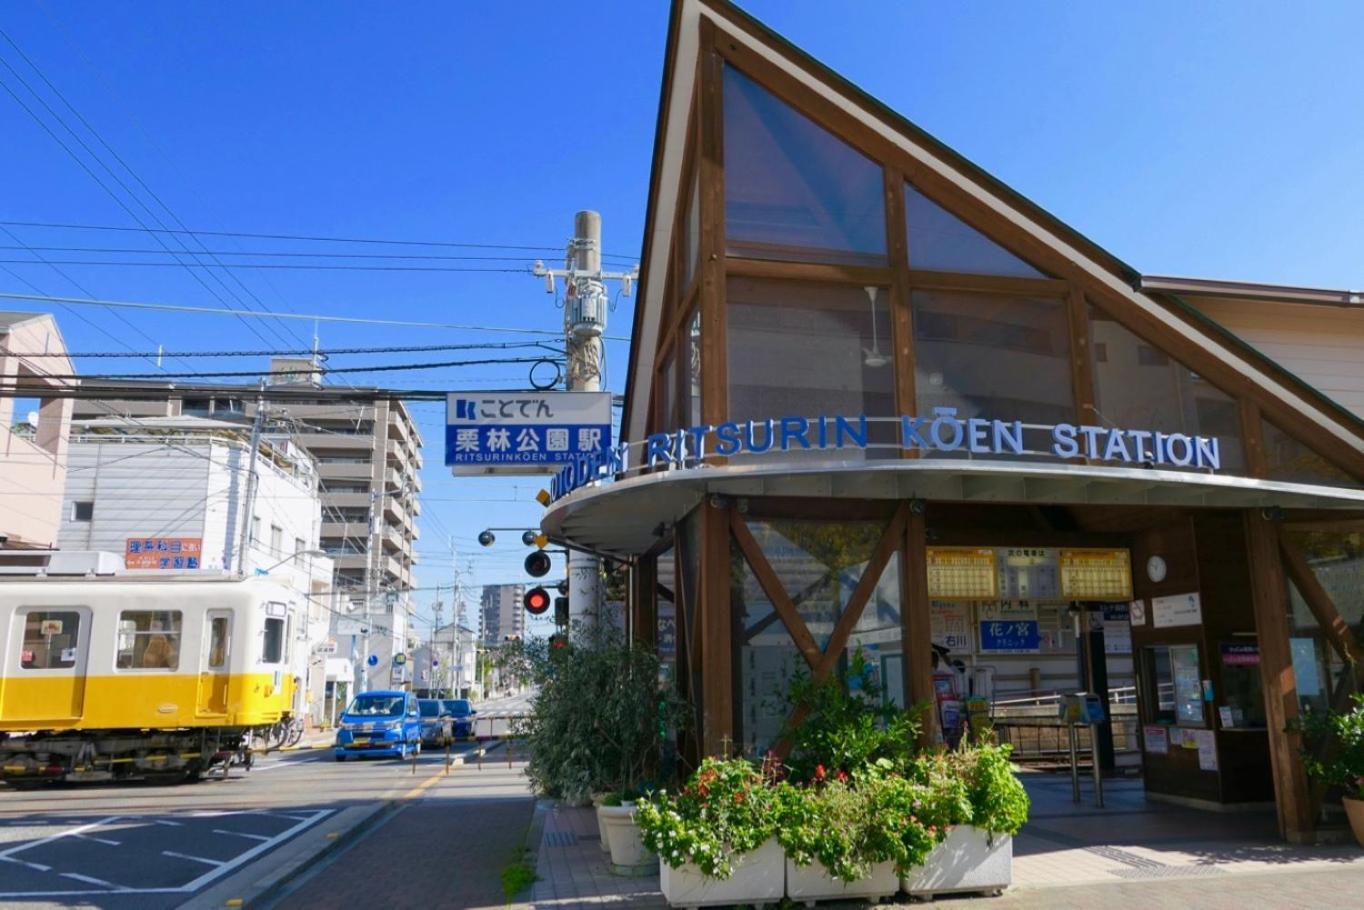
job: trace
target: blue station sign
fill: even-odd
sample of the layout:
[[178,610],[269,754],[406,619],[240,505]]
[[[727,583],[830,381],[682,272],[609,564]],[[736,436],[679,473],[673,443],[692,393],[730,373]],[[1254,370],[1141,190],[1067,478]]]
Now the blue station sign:
[[451,392],[447,399],[445,462],[457,474],[529,474],[550,472],[574,460],[601,456],[612,447],[610,392]]

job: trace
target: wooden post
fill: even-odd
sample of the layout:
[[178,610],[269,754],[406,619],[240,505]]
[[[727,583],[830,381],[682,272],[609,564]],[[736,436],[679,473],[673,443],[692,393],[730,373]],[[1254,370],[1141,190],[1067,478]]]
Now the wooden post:
[[657,645],[657,556],[641,556],[631,568],[631,592],[632,642],[653,650]]
[[701,745],[705,756],[723,756],[734,744],[734,701],[730,588],[730,547],[728,506],[716,506],[708,499],[701,505],[698,517],[701,522],[700,596],[698,614],[704,682],[703,691]]
[[908,510],[901,564],[901,616],[904,671],[903,675],[905,705],[911,706],[926,702],[930,707],[923,719],[921,744],[929,745],[936,741],[937,715],[934,705],[931,659],[932,646],[930,612],[926,570],[927,537],[925,516],[922,503],[912,502]]
[[1310,842],[1315,834],[1310,795],[1300,753],[1301,737],[1285,728],[1297,719],[1299,710],[1289,642],[1288,616],[1290,607],[1278,543],[1279,529],[1257,510],[1245,510],[1244,515],[1253,609],[1260,652],[1260,664],[1280,836],[1293,843]]

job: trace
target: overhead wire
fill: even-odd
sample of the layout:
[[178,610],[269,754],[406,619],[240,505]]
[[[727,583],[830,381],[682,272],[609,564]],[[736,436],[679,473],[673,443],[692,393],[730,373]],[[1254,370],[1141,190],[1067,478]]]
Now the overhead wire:
[[266,349],[258,350],[221,350],[130,352],[103,351],[91,352],[60,352],[24,353],[24,358],[51,358],[64,357],[69,359],[96,358],[195,357],[199,358],[316,356],[325,357],[356,354],[399,353],[418,353],[463,350],[485,350],[538,349],[561,356],[563,351],[549,346],[547,342],[528,341],[524,342],[480,342],[432,345],[379,346],[340,348]]

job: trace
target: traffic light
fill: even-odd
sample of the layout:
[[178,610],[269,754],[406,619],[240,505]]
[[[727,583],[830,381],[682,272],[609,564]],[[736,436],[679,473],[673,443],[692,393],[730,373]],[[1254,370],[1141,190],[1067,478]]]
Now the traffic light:
[[550,648],[556,650],[568,648],[568,636],[564,633],[555,633],[550,636],[549,640]]
[[547,591],[542,587],[537,586],[526,592],[523,599],[523,603],[527,612],[533,615],[540,615],[546,612],[550,606],[550,597]]
[[560,626],[567,626],[569,623],[569,598],[564,596],[554,597],[555,623]]
[[538,550],[531,553],[525,558],[524,565],[525,571],[532,577],[537,578],[542,577],[550,571],[551,565],[551,557],[543,551]]

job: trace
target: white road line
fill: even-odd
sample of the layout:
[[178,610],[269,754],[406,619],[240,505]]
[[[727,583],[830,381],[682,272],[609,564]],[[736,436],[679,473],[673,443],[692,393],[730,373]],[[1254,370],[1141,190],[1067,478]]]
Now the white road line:
[[149,819],[155,824],[166,826],[180,827],[184,825],[180,822],[158,819]]
[[40,871],[51,871],[51,867],[41,864],[18,859],[8,856],[0,855],[0,861],[3,861],[25,866]]
[[261,843],[214,870],[208,872],[177,890],[182,893],[193,893],[215,879],[224,875],[233,869],[250,861],[280,843],[284,842],[332,813],[331,809],[320,809],[314,811],[310,817],[294,825],[267,841]]
[[60,873],[61,876],[94,885],[106,887],[118,891],[128,890],[123,886],[96,878],[76,873],[68,873]]
[[267,841],[270,839],[268,836],[228,830],[226,829],[212,829],[213,833],[236,836],[261,841]]
[[124,816],[116,815],[49,836],[45,838],[11,848],[0,853],[0,858],[8,858],[17,853],[50,843],[65,837],[81,834],[122,818]]
[[81,833],[76,833],[69,836],[71,836],[79,839],[92,841],[111,846],[120,846],[121,842],[106,838],[96,837],[92,835]]
[[225,861],[219,861],[173,851],[162,850],[161,855],[193,861],[217,867],[218,866],[224,865]]

